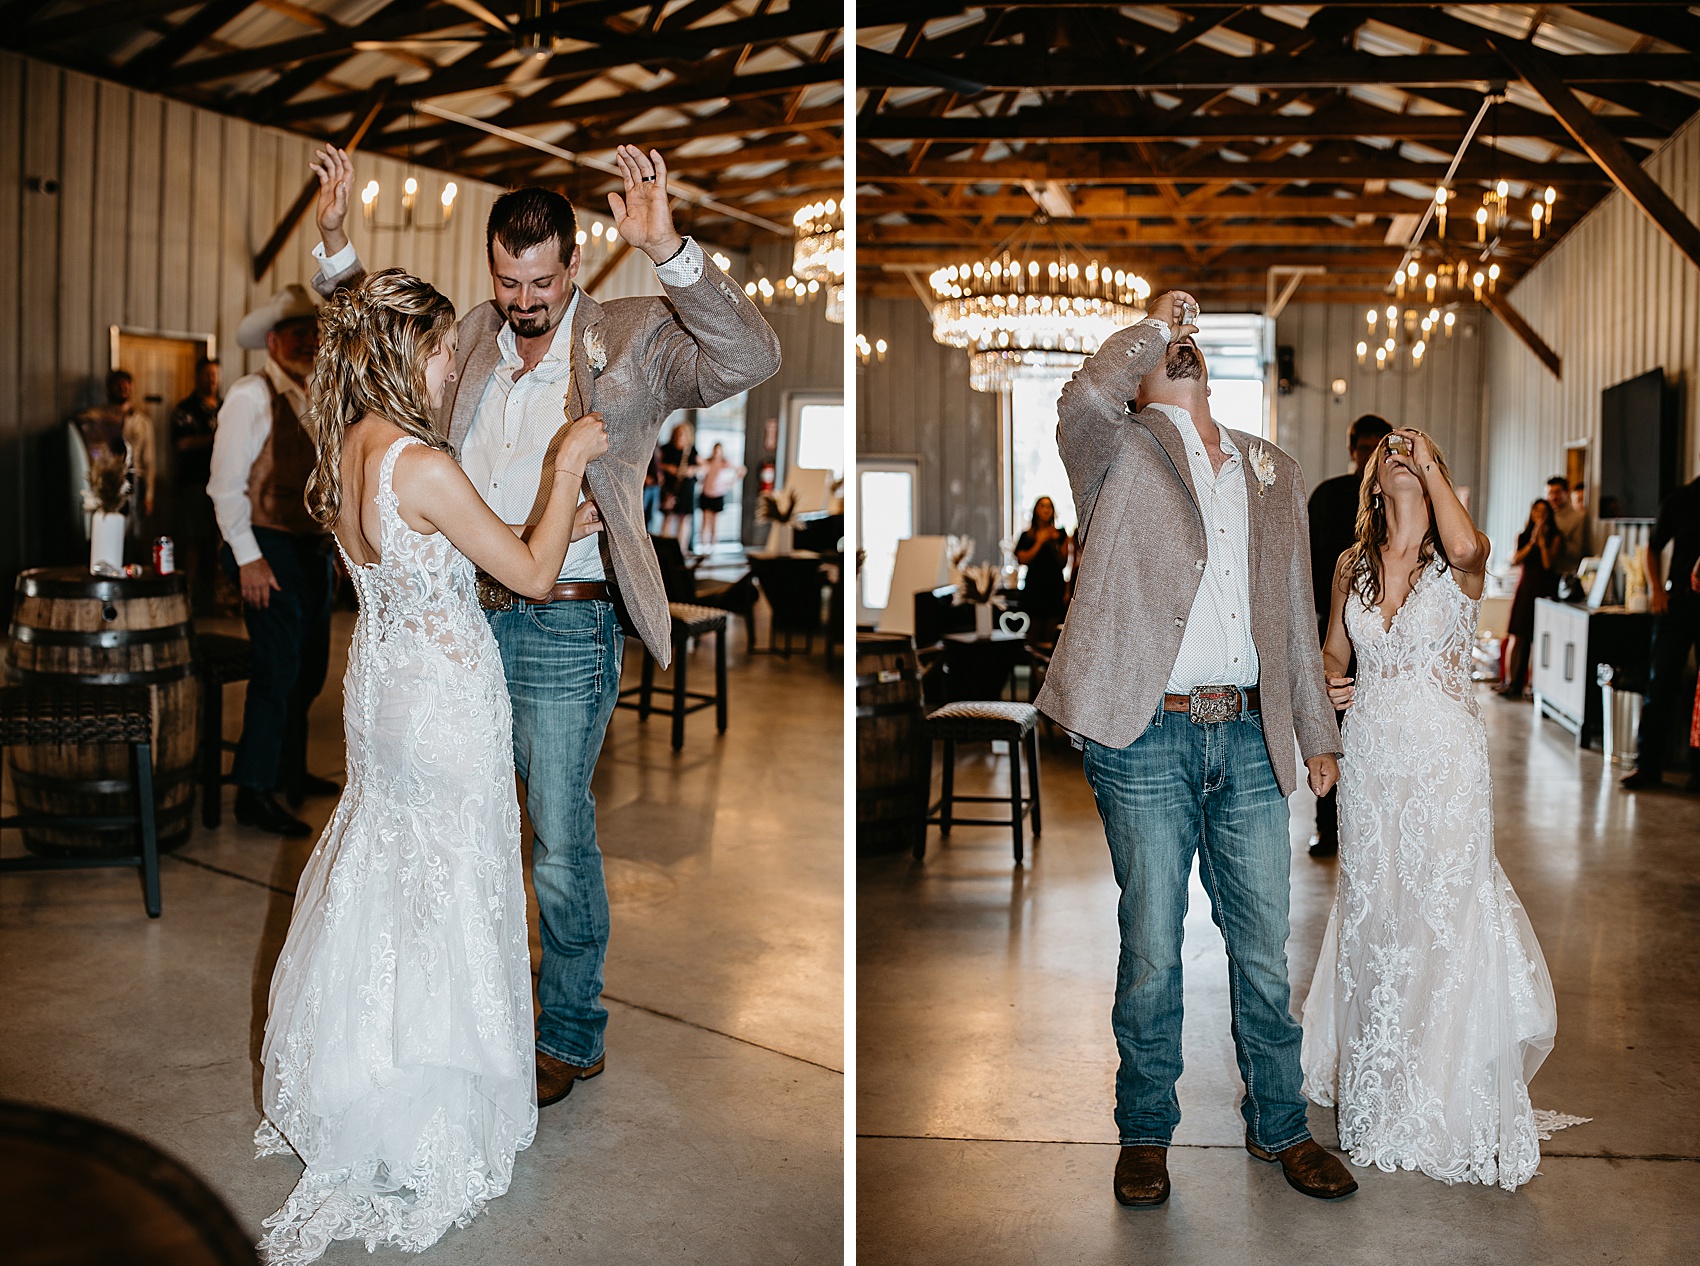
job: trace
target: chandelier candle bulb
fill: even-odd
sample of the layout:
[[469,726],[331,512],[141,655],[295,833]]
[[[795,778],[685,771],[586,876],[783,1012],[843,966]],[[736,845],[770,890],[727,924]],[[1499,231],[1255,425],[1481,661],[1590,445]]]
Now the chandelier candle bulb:
[[1500,274],[1500,266],[1496,263],[1491,265],[1488,271],[1488,279],[1490,291],[1496,291],[1496,286],[1497,280]]
[[1358,363],[1361,365],[1365,363],[1367,352],[1367,343],[1360,340],[1356,346],[1356,352]]
[[1456,314],[1451,312],[1445,313],[1443,324],[1446,337],[1451,338],[1456,319]]

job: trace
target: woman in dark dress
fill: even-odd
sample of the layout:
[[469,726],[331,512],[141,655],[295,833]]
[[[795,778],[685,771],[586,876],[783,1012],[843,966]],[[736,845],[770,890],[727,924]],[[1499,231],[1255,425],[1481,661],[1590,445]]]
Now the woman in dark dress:
[[1040,497],[1034,505],[1029,528],[1020,537],[1016,546],[1016,558],[1027,569],[1022,589],[1022,607],[1032,618],[1031,642],[1043,645],[1054,644],[1067,604],[1065,573],[1070,557],[1071,545],[1067,533],[1057,527],[1054,504],[1049,497]]
[[1519,536],[1513,562],[1521,565],[1521,573],[1508,622],[1505,669],[1498,693],[1509,698],[1520,698],[1526,687],[1530,644],[1533,638],[1536,598],[1556,597],[1559,574],[1557,567],[1564,543],[1549,503],[1545,499],[1533,502],[1528,521]]
[[676,536],[685,552],[690,553],[690,539],[696,505],[697,476],[699,472],[698,455],[694,447],[694,427],[682,422],[673,427],[668,443],[660,449],[660,467],[663,479],[661,501],[663,513],[662,536]]

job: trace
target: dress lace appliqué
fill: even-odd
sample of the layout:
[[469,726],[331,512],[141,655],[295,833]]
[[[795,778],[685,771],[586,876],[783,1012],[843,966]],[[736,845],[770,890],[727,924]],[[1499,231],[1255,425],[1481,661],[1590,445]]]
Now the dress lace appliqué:
[[1464,595],[1448,567],[1439,563],[1425,570],[1386,628],[1381,610],[1348,598],[1345,620],[1358,659],[1355,698],[1346,720],[1340,786],[1339,886],[1303,1016],[1304,1090],[1319,1105],[1336,1107],[1341,1145],[1356,1165],[1419,1171],[1446,1182],[1469,1181],[1514,1189],[1536,1175],[1542,1137],[1586,1119],[1533,1110],[1526,1087],[1554,1043],[1557,1016],[1552,985],[1531,925],[1494,855],[1492,799],[1485,727],[1470,687],[1470,654],[1480,604]]
[[509,1188],[516,1152],[531,1144],[536,1126],[533,1013],[518,809],[513,782],[511,711],[497,647],[476,601],[474,566],[442,536],[416,534],[400,518],[391,478],[406,437],[386,451],[378,481],[381,561],[361,567],[344,555],[360,603],[343,690],[348,783],[301,877],[291,925],[274,973],[263,1049],[265,1118],[255,1133],[256,1155],[296,1154],[307,1168],[283,1207],[263,1222],[262,1257],[272,1266],[312,1262],[339,1238],[421,1252]]

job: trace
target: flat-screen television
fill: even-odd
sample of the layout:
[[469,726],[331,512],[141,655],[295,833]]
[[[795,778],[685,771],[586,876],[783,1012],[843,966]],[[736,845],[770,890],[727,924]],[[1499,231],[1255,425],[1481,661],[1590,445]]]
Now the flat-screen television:
[[1661,502],[1675,484],[1678,420],[1672,411],[1662,369],[1654,369],[1602,391],[1600,438],[1600,471],[1597,503],[1600,519],[1655,519]]

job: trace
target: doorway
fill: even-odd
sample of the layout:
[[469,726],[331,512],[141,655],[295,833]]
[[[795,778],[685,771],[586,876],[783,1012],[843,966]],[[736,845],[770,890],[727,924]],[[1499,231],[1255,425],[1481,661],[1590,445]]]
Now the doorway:
[[128,370],[133,380],[132,405],[148,416],[153,424],[155,463],[154,513],[145,526],[148,537],[155,536],[179,521],[170,418],[176,404],[194,392],[196,366],[202,358],[214,358],[217,343],[212,335],[130,331],[114,326],[111,330],[111,368]]

